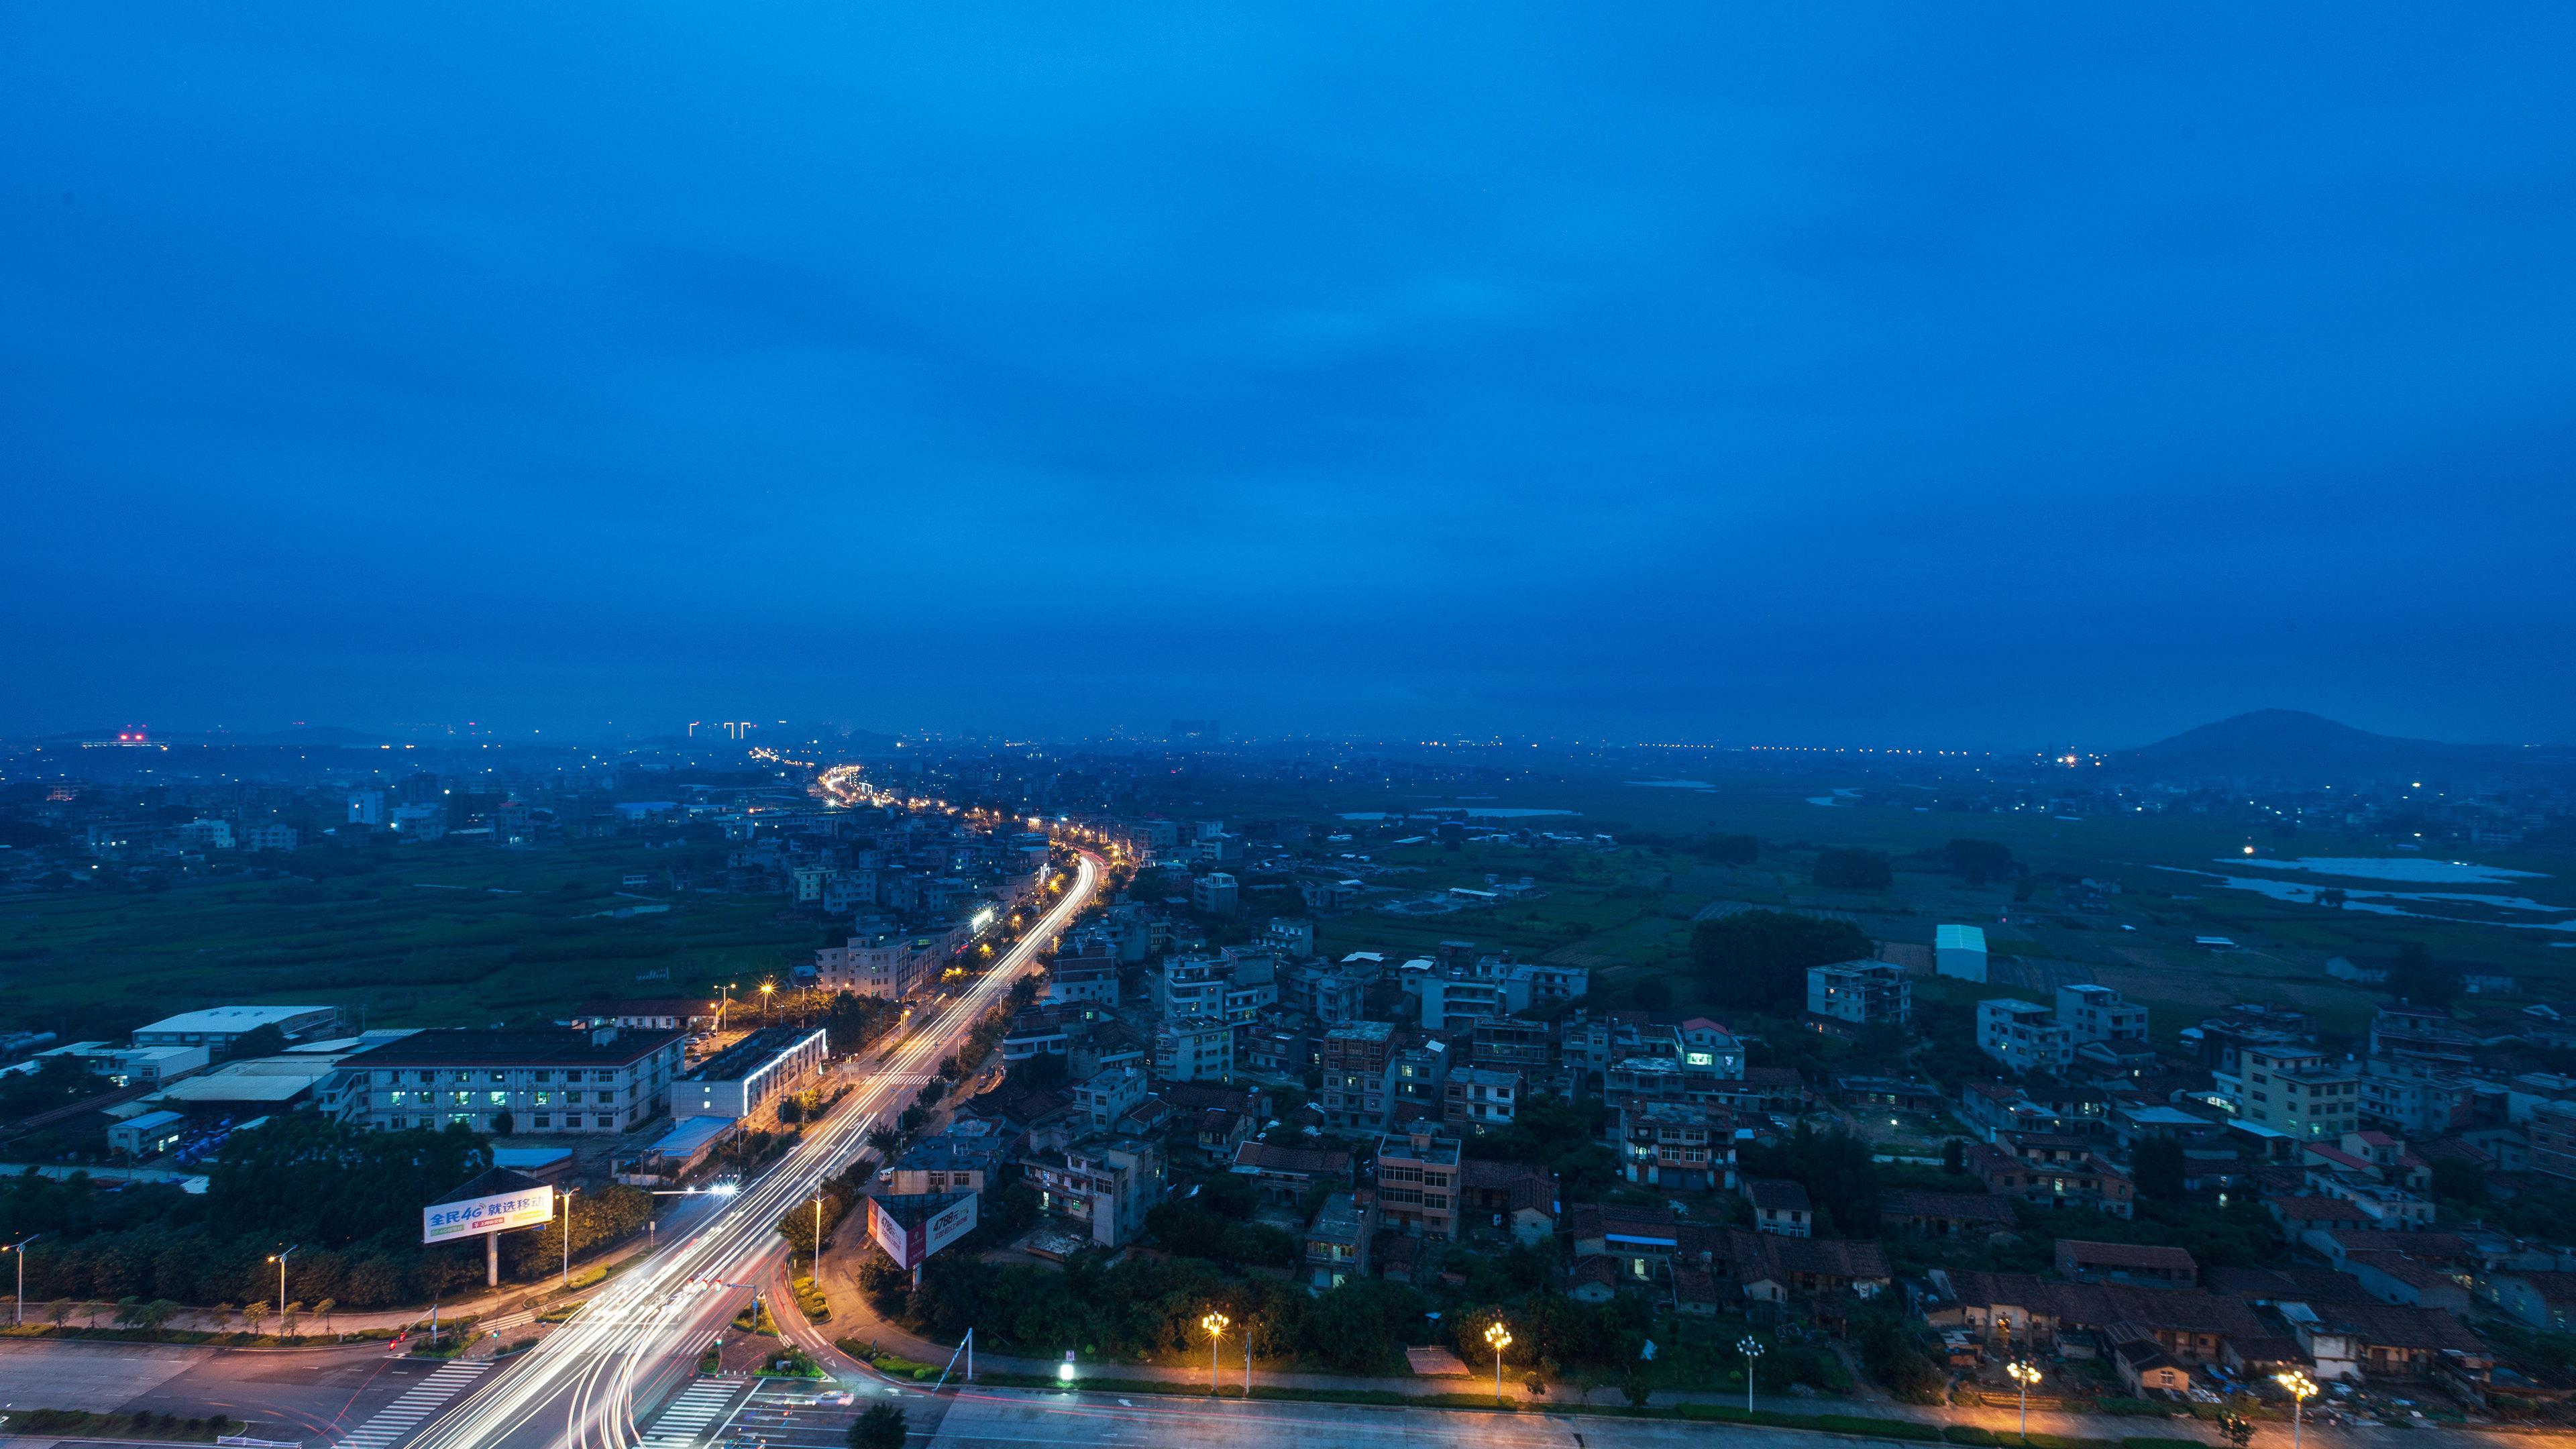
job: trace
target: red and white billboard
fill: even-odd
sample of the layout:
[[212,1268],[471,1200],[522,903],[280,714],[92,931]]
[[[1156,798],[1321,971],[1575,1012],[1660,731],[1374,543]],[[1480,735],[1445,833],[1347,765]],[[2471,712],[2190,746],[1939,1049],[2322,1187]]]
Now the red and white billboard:
[[910,1270],[976,1227],[979,1194],[902,1195],[868,1198],[870,1236],[899,1267]]

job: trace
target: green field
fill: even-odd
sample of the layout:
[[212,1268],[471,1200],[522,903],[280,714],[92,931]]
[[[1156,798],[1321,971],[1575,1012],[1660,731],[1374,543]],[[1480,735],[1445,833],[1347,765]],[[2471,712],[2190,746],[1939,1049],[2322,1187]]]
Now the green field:
[[[528,1025],[563,1017],[592,997],[699,995],[716,983],[781,976],[821,943],[813,922],[781,919],[781,897],[675,892],[665,880],[670,866],[703,867],[688,851],[652,850],[635,841],[579,840],[536,851],[506,851],[462,843],[310,851],[274,859],[300,878],[182,885],[162,891],[84,890],[0,899],[0,1024],[106,1038],[174,1012],[228,1003],[303,1002],[344,1005],[374,1026]],[[669,912],[614,920],[602,911],[668,902]],[[654,884],[620,895],[618,881],[627,873],[649,874]]]
[[[1624,839],[1616,853],[1482,845],[1451,853],[1433,845],[1392,847],[1366,837],[1339,847],[1420,872],[1369,878],[1409,892],[1537,875],[1545,896],[1531,902],[1424,919],[1363,910],[1325,920],[1318,942],[1336,952],[1367,948],[1414,954],[1450,938],[1594,968],[1607,987],[1684,965],[1691,914],[1716,900],[1846,911],[1875,939],[1927,945],[1944,921],[1984,927],[1995,961],[1990,987],[1931,986],[1932,994],[2049,996],[2057,985],[2099,981],[2150,1007],[2152,1028],[2163,1038],[2229,1002],[2248,1000],[2311,1011],[2329,1031],[2359,1032],[2383,995],[2327,978],[2322,967],[2334,955],[2380,964],[2411,940],[2460,967],[2515,974],[2531,995],[2562,999],[2575,993],[2576,951],[2553,947],[2566,933],[2393,917],[2271,899],[2177,870],[2215,871],[2250,844],[2266,856],[2387,854],[2338,835],[2254,836],[2225,821],[2185,814],[2067,820],[2032,812],[1977,814],[1874,805],[1809,803],[1839,786],[1887,791],[1885,781],[1711,774],[1709,791],[1638,787],[1613,776],[1553,773],[1438,794],[1401,786],[1234,788],[1193,781],[1190,814],[1330,820],[1345,812],[1417,810],[1446,806],[1573,810],[1577,815],[1508,822],[1570,833],[1604,831]],[[1957,836],[1999,841],[2035,874],[2027,900],[2017,900],[2011,880],[1978,887],[1918,856]],[[2576,904],[2576,859],[2536,853],[2481,849],[2477,862],[2544,873],[2511,885],[2451,888]],[[1886,852],[1898,866],[1890,890],[1863,894],[1819,890],[1812,878],[1813,851],[1833,845]],[[1750,868],[1721,867],[1667,842],[1714,833],[1752,833],[1763,841],[1762,859]],[[2122,890],[2090,902],[2056,875],[2118,883]],[[2193,947],[2195,935],[2230,936],[2241,948],[2221,955]]]

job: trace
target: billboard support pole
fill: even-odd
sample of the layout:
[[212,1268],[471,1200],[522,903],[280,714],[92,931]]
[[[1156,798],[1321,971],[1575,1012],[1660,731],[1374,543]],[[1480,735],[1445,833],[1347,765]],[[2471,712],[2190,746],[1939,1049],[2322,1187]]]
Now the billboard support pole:
[[499,1283],[499,1270],[497,1242],[499,1234],[495,1232],[484,1234],[487,1247],[487,1286],[497,1287]]

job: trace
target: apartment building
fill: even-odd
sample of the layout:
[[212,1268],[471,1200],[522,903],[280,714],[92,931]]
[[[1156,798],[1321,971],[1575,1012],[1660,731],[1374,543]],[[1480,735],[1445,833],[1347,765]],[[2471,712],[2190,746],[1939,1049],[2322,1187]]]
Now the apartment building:
[[1457,1139],[1424,1131],[1386,1135],[1379,1139],[1375,1168],[1376,1203],[1381,1222],[1412,1235],[1455,1239],[1458,1230],[1461,1148]]
[[2127,1003],[2121,993],[2105,986],[2086,984],[2059,987],[2056,994],[2056,1020],[2070,1031],[2072,1042],[2079,1047],[2088,1043],[2145,1043],[2148,1033],[2148,1015],[2146,1007]]
[[2238,1109],[2240,1119],[2303,1138],[2337,1139],[2358,1127],[2363,1075],[2357,1068],[2329,1062],[2321,1051],[2310,1047],[2248,1046],[2242,1051]]
[[629,1131],[654,1117],[682,1066],[684,1037],[677,1031],[529,1031],[428,1030],[412,1033],[346,1059],[342,1066],[357,1076],[350,1104],[353,1119],[386,1131],[462,1124],[482,1133],[496,1131],[504,1115],[515,1132],[605,1134]]
[[1736,1187],[1733,1112],[1721,1106],[1677,1100],[1632,1100],[1615,1109],[1614,1128],[1624,1178],[1634,1183],[1702,1191]]
[[1038,1192],[1041,1209],[1083,1230],[1095,1245],[1114,1248],[1130,1242],[1142,1230],[1147,1213],[1162,1201],[1168,1188],[1168,1169],[1161,1146],[1138,1136],[1089,1137],[1058,1151],[1042,1151],[1022,1157],[1020,1164],[1025,1180]]
[[1234,1073],[1234,1031],[1224,1020],[1192,1016],[1167,1020],[1156,1028],[1153,1039],[1153,1072],[1158,1078],[1174,1081],[1230,1081]]
[[1318,1104],[1330,1128],[1374,1128],[1384,1122],[1389,1102],[1389,1069],[1396,1051],[1395,1028],[1390,1022],[1356,1021],[1328,1030],[1322,1038],[1321,1088]]
[[1835,1035],[1849,1036],[1870,1025],[1902,1023],[1910,1019],[1911,989],[1905,968],[1894,963],[1863,959],[1810,968],[1807,974],[1807,1025],[1812,1029]]
[[1983,1052],[2014,1072],[2062,1072],[2073,1062],[2074,1044],[2071,1030],[2045,1005],[2013,999],[1990,999],[1979,1003],[1977,1042]]
[[1516,1120],[1521,1078],[1517,1072],[1474,1067],[1452,1069],[1442,1091],[1442,1119],[1457,1129],[1481,1132],[1491,1127],[1507,1125]]

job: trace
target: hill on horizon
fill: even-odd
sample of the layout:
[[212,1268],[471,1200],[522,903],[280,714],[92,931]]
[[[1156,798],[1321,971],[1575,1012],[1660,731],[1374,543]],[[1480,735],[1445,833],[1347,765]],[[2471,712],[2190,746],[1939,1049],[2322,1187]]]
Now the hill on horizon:
[[2171,776],[2232,776],[2333,781],[2372,776],[2416,775],[2466,769],[2492,770],[2532,763],[2522,751],[2502,746],[2470,745],[2378,735],[2305,711],[2274,708],[2252,711],[2191,729],[2165,739],[2111,755],[2112,767],[2135,773]]

